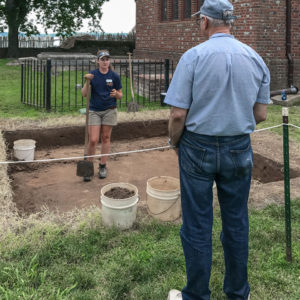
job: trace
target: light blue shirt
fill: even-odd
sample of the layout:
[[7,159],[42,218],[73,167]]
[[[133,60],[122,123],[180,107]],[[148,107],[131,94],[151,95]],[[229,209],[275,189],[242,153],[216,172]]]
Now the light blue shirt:
[[212,35],[206,42],[200,44],[184,53],[177,66],[165,98],[164,102],[172,106],[189,110],[188,112],[185,125],[187,130],[200,134],[216,136],[231,136],[250,133],[254,131],[256,124],[253,112],[253,107],[256,102],[266,104],[270,103],[270,74],[268,69],[262,58],[251,48],[237,40],[231,35],[220,33]]

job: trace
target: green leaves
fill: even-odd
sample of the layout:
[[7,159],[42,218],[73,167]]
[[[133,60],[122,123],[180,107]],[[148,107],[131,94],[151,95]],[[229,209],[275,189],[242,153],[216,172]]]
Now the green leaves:
[[[28,1],[18,0],[13,1],[11,0],[0,0],[0,32],[5,30],[8,26],[9,32],[9,48],[13,50],[12,52],[16,55],[16,48],[19,45],[16,43],[18,31],[25,32],[27,35],[38,34],[38,25],[42,26],[47,32],[47,29],[51,29],[59,35],[64,37],[73,35],[78,30],[82,27],[84,21],[90,25],[90,31],[97,31],[101,30],[100,21],[102,15],[101,7],[107,0],[32,0]],[[31,13],[36,16],[36,21],[28,17]]]
[[[54,26],[53,30],[63,36],[71,34],[78,29],[83,25],[83,20],[94,23],[96,27],[90,29],[93,31],[100,30],[100,27],[96,24],[100,20],[102,16],[101,7],[106,0],[96,0],[90,1],[86,0],[80,1],[79,0],[71,1],[66,0],[64,1],[49,1],[51,2],[44,1],[43,5],[41,9],[44,13],[44,22],[49,29],[49,25]],[[55,24],[52,24],[54,20]]]

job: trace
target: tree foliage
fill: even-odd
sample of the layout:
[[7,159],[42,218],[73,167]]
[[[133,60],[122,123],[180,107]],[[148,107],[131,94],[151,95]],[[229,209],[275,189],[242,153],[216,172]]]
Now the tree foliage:
[[[19,31],[24,32],[28,35],[36,34],[39,33],[38,26],[39,25],[44,28],[46,32],[50,29],[54,32],[61,36],[69,36],[81,28],[84,22],[88,22],[91,31],[101,31],[100,22],[102,14],[101,7],[106,0],[0,0],[0,31],[9,30],[9,42],[10,48],[17,38]],[[36,20],[33,19],[32,15],[36,15]]]
[[[82,27],[84,20],[87,20],[92,31],[98,31],[101,29],[100,25],[100,21],[102,14],[101,7],[106,0],[4,0],[0,0],[0,29],[2,26],[2,31],[8,28],[9,30],[10,20],[10,15],[14,14],[14,19],[19,26],[19,31],[25,32],[29,35],[34,34],[39,32],[37,26],[40,25],[47,30],[50,29],[62,36],[70,35]],[[36,14],[37,19],[34,23],[30,13]]]

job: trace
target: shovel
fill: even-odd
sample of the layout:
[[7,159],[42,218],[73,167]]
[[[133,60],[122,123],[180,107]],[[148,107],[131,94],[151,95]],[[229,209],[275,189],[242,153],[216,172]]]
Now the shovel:
[[131,97],[132,101],[128,104],[128,112],[137,112],[139,107],[137,103],[135,101],[134,97],[133,84],[132,71],[131,54],[132,53],[128,53],[129,57],[129,67],[130,79],[130,83]]
[[92,161],[88,161],[86,157],[88,152],[88,123],[89,113],[90,93],[90,82],[88,79],[87,83],[88,87],[87,95],[86,108],[86,115],[85,134],[85,142],[84,155],[85,157],[83,161],[79,161],[77,164],[77,176],[84,177],[92,177],[94,174],[94,166]]

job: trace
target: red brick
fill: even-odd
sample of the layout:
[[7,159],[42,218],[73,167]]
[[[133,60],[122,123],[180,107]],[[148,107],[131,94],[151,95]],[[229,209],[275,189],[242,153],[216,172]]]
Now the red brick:
[[[277,89],[287,87],[287,71],[286,44],[286,0],[232,0],[235,10],[235,14],[239,17],[232,30],[232,33],[236,38],[254,48],[264,59],[270,69],[272,78],[271,89]],[[143,58],[145,57],[163,59],[168,58],[177,61],[182,54],[190,48],[205,40],[200,36],[199,26],[195,23],[194,19],[184,19],[184,10],[183,0],[179,0],[179,20],[172,20],[172,9],[171,11],[172,0],[168,0],[168,21],[161,22],[161,4],[160,0],[137,0],[136,3],[136,42],[135,57]],[[300,87],[300,7],[299,0],[291,0],[292,6],[292,30],[291,34],[292,38],[292,54],[294,61],[294,84]],[[192,0],[192,13],[197,12],[197,0]]]

